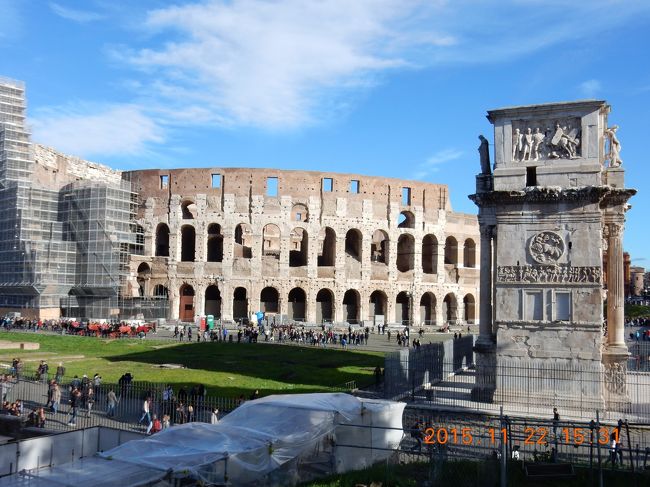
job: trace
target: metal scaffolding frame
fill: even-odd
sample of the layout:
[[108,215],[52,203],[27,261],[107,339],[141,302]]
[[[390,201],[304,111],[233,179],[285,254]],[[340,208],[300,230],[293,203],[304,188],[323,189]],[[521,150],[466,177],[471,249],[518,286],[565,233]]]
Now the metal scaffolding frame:
[[167,308],[167,300],[128,297],[130,273],[129,266],[130,254],[143,254],[144,240],[135,222],[137,199],[128,180],[112,183],[94,180],[81,180],[68,184],[59,190],[37,187],[32,178],[35,162],[25,121],[25,88],[23,83],[0,77],[0,308],[18,310],[30,308],[40,310],[58,308],[63,316],[85,319],[165,318]]

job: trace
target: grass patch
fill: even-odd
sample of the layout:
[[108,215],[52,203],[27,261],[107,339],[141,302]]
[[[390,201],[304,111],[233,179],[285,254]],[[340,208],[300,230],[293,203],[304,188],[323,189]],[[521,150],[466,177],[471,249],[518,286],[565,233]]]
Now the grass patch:
[[[84,355],[80,358],[65,362],[67,377],[100,374],[106,383],[116,382],[123,373],[130,371],[136,381],[167,382],[176,387],[203,382],[211,395],[236,396],[259,389],[261,394],[317,392],[329,392],[349,381],[355,381],[361,386],[372,383],[374,367],[383,365],[383,354],[378,352],[350,351],[268,344],[204,343],[180,343],[163,340],[149,340],[127,339],[107,340],[90,337],[65,336],[13,332],[0,335],[1,340],[38,342],[41,348],[33,356],[51,353],[47,358],[51,373],[55,371],[59,356]],[[0,361],[9,362],[13,356],[20,356],[26,363],[26,370],[36,369],[38,360],[29,363],[30,352],[19,350],[0,350]],[[160,370],[154,366],[166,363],[184,364],[185,369]]]

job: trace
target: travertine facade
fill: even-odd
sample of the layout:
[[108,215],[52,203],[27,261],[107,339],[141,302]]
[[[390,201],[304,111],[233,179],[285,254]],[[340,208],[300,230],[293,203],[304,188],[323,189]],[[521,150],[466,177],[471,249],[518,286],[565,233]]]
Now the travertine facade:
[[[625,366],[628,354],[623,338],[623,267],[622,234],[627,201],[636,191],[625,188],[616,126],[607,127],[608,105],[601,100],[507,108],[490,111],[487,118],[495,125],[495,164],[493,173],[482,164],[482,174],[477,177],[477,193],[471,196],[478,206],[481,231],[481,290],[480,335],[477,345],[479,370],[492,370],[495,363],[499,375],[508,367],[564,368],[564,381],[547,381],[543,373],[539,373],[540,381],[533,384],[542,399],[563,397],[588,402],[597,408],[603,397],[599,380],[592,379],[580,390],[577,371],[587,371],[597,378],[604,365],[607,391],[625,399]],[[603,340],[603,252],[606,247],[609,254],[607,266],[607,339]],[[480,386],[517,387],[505,378],[483,377],[479,374]]]
[[452,212],[446,186],[357,175],[263,169],[208,168],[204,169],[149,170],[124,173],[139,197],[138,223],[144,231],[145,255],[131,257],[131,294],[170,295],[169,318],[191,321],[195,315],[210,314],[225,320],[243,319],[258,311],[285,315],[289,319],[318,323],[325,321],[357,323],[367,321],[434,325],[475,321],[478,307],[478,226],[475,216]]

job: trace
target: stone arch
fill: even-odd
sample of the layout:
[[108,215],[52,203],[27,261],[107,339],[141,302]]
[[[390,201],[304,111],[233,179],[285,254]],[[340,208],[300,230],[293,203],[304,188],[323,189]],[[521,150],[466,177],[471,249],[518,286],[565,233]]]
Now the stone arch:
[[207,235],[208,236],[207,243],[207,262],[223,262],[223,237],[220,224],[213,223],[208,226]]
[[142,297],[148,295],[148,283],[151,277],[151,270],[150,266],[146,263],[142,262],[137,269],[138,295]]
[[290,234],[289,266],[292,267],[300,267],[308,265],[308,234],[306,230],[300,227],[295,227]]
[[239,223],[235,229],[234,240],[235,240],[234,251],[234,257],[245,258],[249,259],[252,258],[252,249],[251,245],[252,239],[252,231],[250,227],[247,223]]
[[263,226],[262,237],[262,256],[268,256],[279,260],[280,256],[280,251],[281,237],[280,228],[276,225],[271,223]]
[[397,294],[395,301],[395,322],[405,325],[409,326],[411,319],[411,315],[410,311],[411,305],[411,296],[407,291],[402,291]]
[[421,296],[420,303],[420,320],[423,325],[431,325],[435,324],[436,318],[436,298],[434,294],[430,292],[426,292]]
[[320,246],[318,256],[318,266],[327,267],[332,267],[336,265],[336,233],[330,226],[320,229],[318,238]]
[[164,298],[168,299],[169,295],[169,291],[167,287],[162,284],[158,284],[154,286],[153,292],[153,296],[159,298]]
[[458,265],[458,244],[456,238],[452,236],[447,236],[445,243],[445,264]]
[[345,242],[345,251],[346,255],[355,260],[361,263],[362,257],[362,244],[363,238],[361,232],[357,229],[351,229],[346,233]]
[[448,293],[445,297],[443,301],[443,318],[447,324],[455,324],[458,318],[457,311],[457,301],[456,296],[452,293]]
[[387,304],[388,300],[386,294],[380,290],[376,290],[372,292],[369,298],[369,309],[370,313],[369,318],[373,320],[377,316],[384,316],[384,322],[389,321],[386,319],[387,311]]
[[195,203],[191,200],[184,200],[181,204],[182,219],[195,219],[197,215],[197,207]]
[[401,272],[407,272],[413,270],[414,266],[415,241],[413,235],[405,233],[399,236],[397,247],[397,270]]
[[371,242],[371,258],[372,262],[388,265],[389,261],[389,239],[388,234],[384,231],[379,229],[374,231]]
[[277,289],[273,287],[265,287],[260,294],[260,307],[262,312],[267,313],[279,313],[279,294]]
[[464,310],[464,320],[469,324],[475,323],[476,319],[476,308],[475,299],[472,294],[468,294],[463,298]]
[[195,314],[194,309],[194,303],[195,293],[194,288],[189,284],[185,283],[181,285],[179,292],[180,300],[179,307],[179,317],[180,321],[187,322],[193,322]]
[[249,318],[248,311],[248,295],[246,287],[236,287],[233,292],[233,320],[243,320]]
[[321,323],[326,322],[333,322],[333,309],[334,295],[332,291],[327,288],[323,288],[318,291],[316,298],[316,320]]
[[464,267],[471,268],[476,268],[476,245],[473,239],[467,238],[464,243]]
[[309,222],[309,214],[307,206],[300,203],[298,203],[293,205],[291,212],[291,222]]
[[296,287],[291,290],[288,295],[288,304],[287,315],[289,319],[297,321],[304,321],[306,317],[306,293],[302,288]]
[[221,293],[216,285],[211,285],[206,288],[205,295],[205,300],[204,315],[213,315],[215,319],[221,319],[221,308],[222,302]]
[[181,227],[181,261],[186,262],[195,262],[196,240],[196,233],[194,227],[191,225],[185,225]]
[[432,234],[426,234],[422,241],[422,270],[424,274],[437,274],[438,243],[437,238]]
[[360,303],[360,296],[358,291],[354,289],[350,289],[345,292],[343,299],[344,318],[346,322],[353,324],[358,323],[359,319]]
[[401,212],[398,218],[398,228],[411,228],[411,229],[415,228],[415,217],[413,213],[405,210]]
[[169,241],[170,231],[168,225],[164,223],[159,223],[156,228],[155,252],[155,256],[169,257]]

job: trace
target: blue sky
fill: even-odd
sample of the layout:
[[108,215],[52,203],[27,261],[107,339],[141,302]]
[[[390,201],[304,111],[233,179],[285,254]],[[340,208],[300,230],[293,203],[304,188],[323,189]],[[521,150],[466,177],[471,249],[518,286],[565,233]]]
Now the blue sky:
[[449,184],[454,210],[475,213],[475,206],[466,198],[474,189],[474,176],[478,171],[478,133],[494,138],[485,111],[505,106],[591,98],[605,99],[613,106],[609,124],[618,124],[627,185],[638,189],[628,216],[625,244],[635,264],[650,267],[650,246],[646,244],[650,201],[646,190],[650,131],[650,1],[466,0],[288,0],[284,1],[234,0],[176,2],[141,0],[134,2],[103,0],[54,1],[0,0],[0,74],[27,82],[28,110],[35,141],[117,168],[224,166],[322,170],[414,179]]

